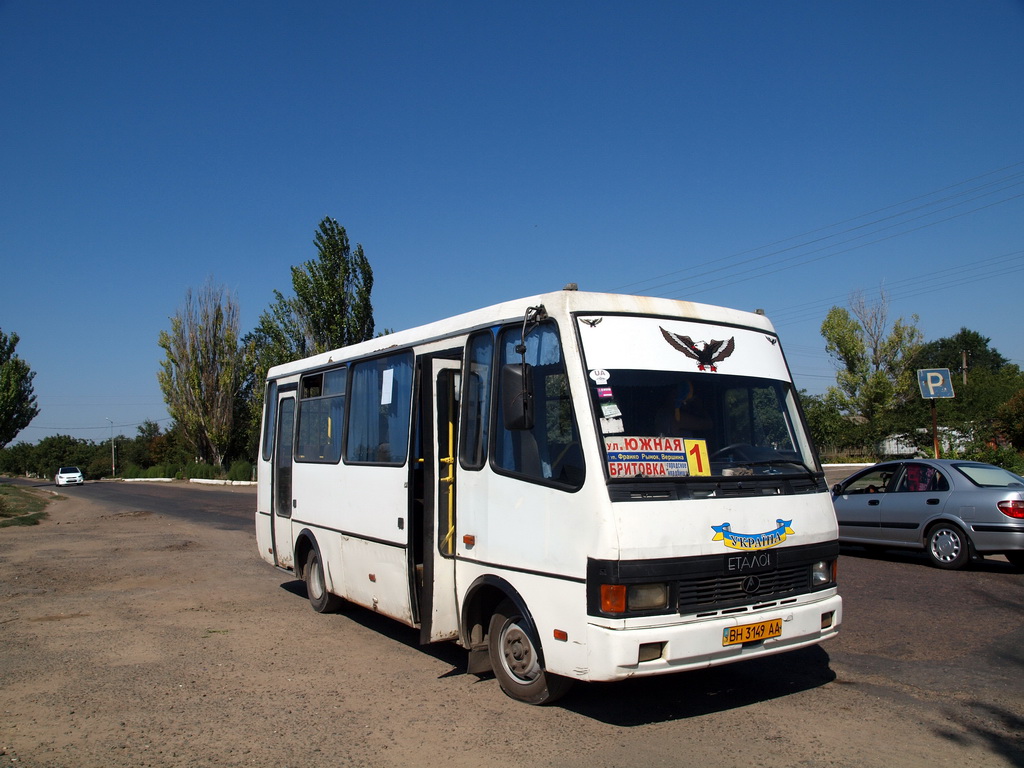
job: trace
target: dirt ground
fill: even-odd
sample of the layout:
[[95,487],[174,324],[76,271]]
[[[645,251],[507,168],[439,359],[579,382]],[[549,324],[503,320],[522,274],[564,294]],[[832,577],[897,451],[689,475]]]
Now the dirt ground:
[[320,617],[310,610],[300,584],[258,559],[252,532],[224,530],[146,512],[111,512],[80,499],[63,499],[50,505],[50,516],[40,527],[0,529],[0,764],[29,767],[300,766],[657,766],[1007,766],[1019,753],[999,749],[1015,740],[1005,723],[987,744],[982,729],[952,719],[938,702],[922,702],[913,691],[895,703],[868,680],[847,679],[820,648],[804,652],[808,670],[801,678],[777,679],[772,666],[742,667],[604,686],[584,686],[561,706],[534,708],[506,699],[492,678],[464,674],[465,653],[450,644],[419,648],[413,631],[360,609]]

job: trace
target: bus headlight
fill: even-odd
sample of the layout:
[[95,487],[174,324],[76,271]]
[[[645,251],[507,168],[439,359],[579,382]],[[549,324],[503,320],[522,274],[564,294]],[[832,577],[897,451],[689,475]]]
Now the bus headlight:
[[601,611],[607,614],[623,614],[629,612],[645,612],[655,610],[662,610],[668,608],[668,585],[663,583],[629,585],[619,584],[601,584]]
[[818,561],[813,564],[811,568],[811,587],[819,587],[830,583],[835,580],[833,566],[835,561]]
[[668,603],[668,586],[664,583],[629,585],[627,592],[627,608],[631,611],[644,611],[667,608]]

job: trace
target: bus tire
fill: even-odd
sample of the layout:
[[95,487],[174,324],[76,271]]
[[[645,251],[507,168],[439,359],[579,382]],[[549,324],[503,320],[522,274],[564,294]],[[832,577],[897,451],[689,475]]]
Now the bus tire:
[[313,546],[308,553],[304,572],[308,598],[313,609],[319,613],[330,613],[337,612],[341,606],[341,599],[327,591],[321,559],[317,547]]
[[488,650],[493,671],[503,692],[513,699],[535,705],[549,704],[561,698],[572,686],[573,680],[546,672],[541,665],[537,642],[521,612],[512,601],[506,599],[498,605],[490,620],[488,635]]
[[929,529],[926,538],[925,549],[931,563],[938,568],[953,570],[961,569],[967,564],[970,558],[970,542],[966,535],[958,526],[945,522],[940,522]]

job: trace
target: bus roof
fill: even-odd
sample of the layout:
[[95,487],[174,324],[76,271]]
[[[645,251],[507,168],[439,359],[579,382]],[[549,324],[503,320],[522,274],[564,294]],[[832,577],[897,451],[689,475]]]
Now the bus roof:
[[378,337],[356,344],[276,366],[268,370],[268,378],[272,379],[340,362],[369,356],[412,345],[425,343],[478,329],[522,319],[528,307],[543,305],[550,317],[567,317],[573,313],[587,312],[633,314],[683,318],[724,325],[753,328],[774,334],[772,323],[761,314],[694,302],[642,296],[563,290],[511,300],[419,326]]

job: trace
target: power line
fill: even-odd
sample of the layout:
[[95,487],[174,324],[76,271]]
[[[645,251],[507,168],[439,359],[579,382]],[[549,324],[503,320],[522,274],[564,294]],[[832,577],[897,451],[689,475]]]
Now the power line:
[[[620,286],[611,290],[633,289],[646,284],[645,292],[652,292],[682,283],[690,282],[724,271],[845,236],[868,228],[872,229],[815,250],[787,257],[779,262],[804,260],[779,269],[791,268],[832,256],[847,252],[851,249],[826,254],[815,259],[807,260],[807,256],[919,220],[924,219],[995,194],[1005,192],[1023,183],[1024,172],[1016,172],[919,205],[907,206],[968,184],[1024,165],[1022,161],[956,183],[935,191],[794,236],[728,256],[720,260],[720,265],[700,272],[682,269]],[[1024,194],[1017,194],[932,222],[857,246],[862,247],[947,221],[1022,197]],[[837,232],[807,239],[813,235],[862,220],[869,216],[877,216],[873,220],[852,226]],[[770,265],[754,268],[762,271],[742,279],[754,279],[780,270],[763,271]],[[766,253],[736,262],[741,257],[767,248],[776,248]],[[726,279],[737,282],[732,275],[727,278],[716,278],[712,283],[719,283]],[[876,215],[895,209],[901,209],[882,218]],[[958,198],[965,198],[945,207],[936,207]],[[784,248],[775,247],[795,240],[801,241]],[[894,219],[901,219],[885,226],[878,226]],[[910,215],[923,210],[927,211],[916,216]],[[705,283],[701,290],[711,290]],[[685,277],[674,277],[684,273]]]
[[117,429],[140,426],[145,423],[150,422],[159,424],[174,420],[169,417],[161,419],[147,419],[139,422],[97,426],[65,426],[57,427],[51,426],[29,425],[23,429],[29,429],[44,430],[56,432],[66,431],[88,431],[103,430],[108,431],[112,428]]
[[[932,271],[925,277],[916,276],[900,279],[886,285],[891,298],[907,298],[949,288],[984,279],[1001,278],[1005,275],[1017,272],[1024,268],[1023,264],[1013,268],[965,279],[964,265],[960,265]],[[822,309],[844,302],[848,298],[848,294],[835,296],[767,312],[775,325],[786,325],[812,317]],[[970,267],[975,272],[982,267],[989,268],[1004,263],[1018,261],[1024,258],[1024,249],[991,257],[972,261]],[[950,278],[956,275],[956,282],[950,282]]]
[[[772,269],[767,265],[756,268],[756,271],[741,277],[730,275],[715,279],[710,284],[705,282],[699,290],[686,292],[686,298],[719,288],[721,283],[734,284],[760,278],[790,269],[844,254],[856,250],[905,235],[1015,199],[1024,197],[1024,192],[1016,195],[938,220],[839,250],[829,250],[840,245],[889,229],[896,225],[881,228],[873,232],[863,234],[837,244],[827,245],[817,249],[785,258],[778,263],[791,262],[797,259],[802,260]],[[702,274],[709,274],[729,267],[722,267]],[[682,295],[677,294],[671,298],[682,298]],[[907,221],[925,217],[921,216]],[[814,254],[821,254],[810,258]]]

